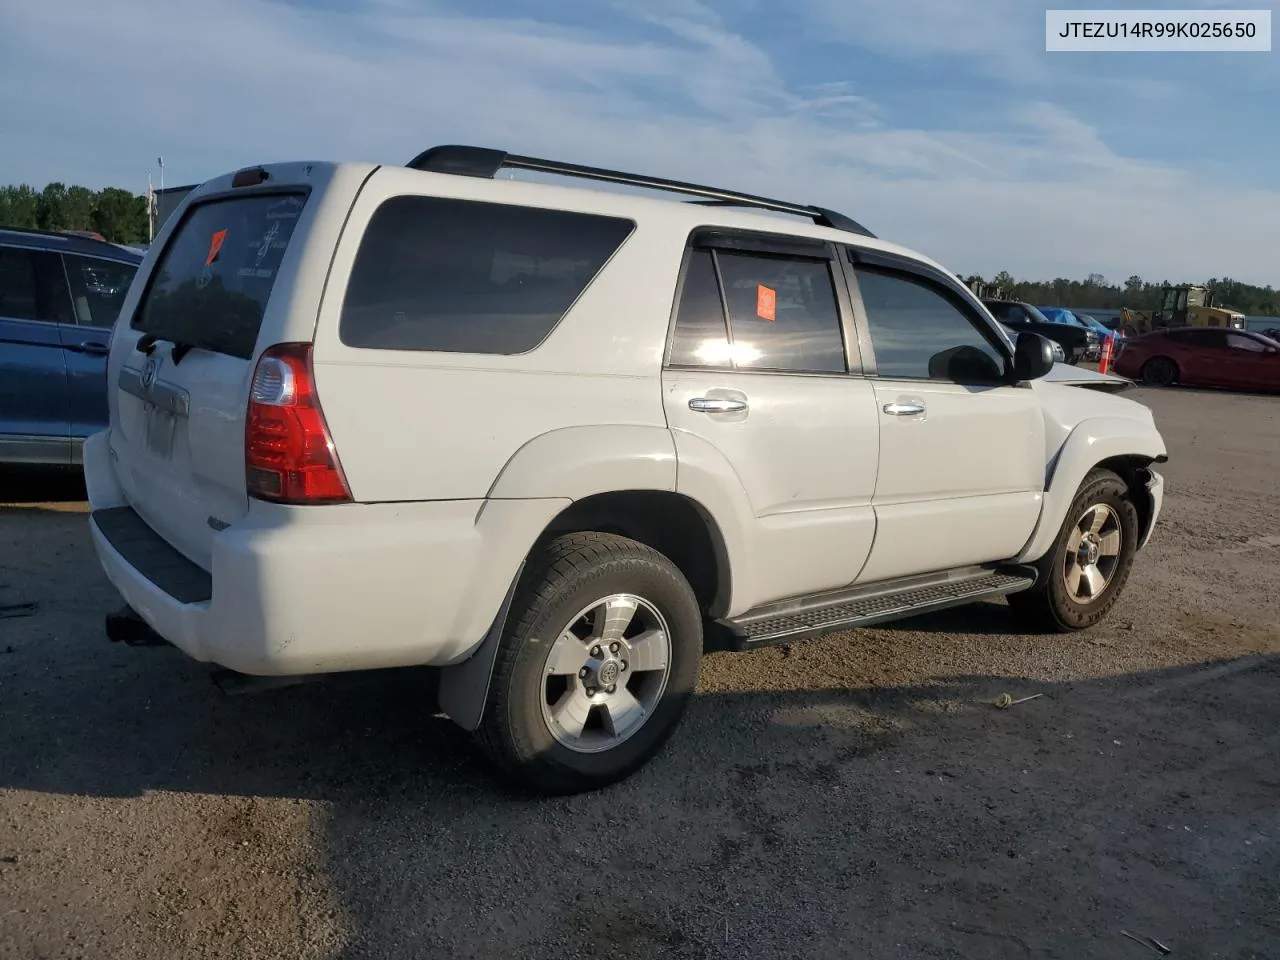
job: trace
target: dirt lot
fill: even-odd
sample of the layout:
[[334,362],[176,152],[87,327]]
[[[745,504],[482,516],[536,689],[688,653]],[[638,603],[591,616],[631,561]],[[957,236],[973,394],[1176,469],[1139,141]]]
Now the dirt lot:
[[[495,784],[460,732],[432,715],[415,672],[342,687],[306,686],[243,698],[219,694],[204,669],[173,651],[120,649],[103,639],[102,617],[115,601],[93,558],[76,489],[52,491],[43,477],[6,496],[23,501],[0,511],[0,604],[36,603],[33,616],[0,620],[0,958],[584,957],[1141,958],[1160,954],[1120,933],[1156,938],[1178,957],[1280,958],[1280,400],[1186,391],[1133,392],[1154,409],[1171,448],[1165,516],[1113,618],[1094,632],[1069,639],[1011,635],[1000,603],[743,657],[716,655],[705,660],[701,695],[672,747],[632,782],[590,797],[529,802]],[[990,704],[1003,691],[1046,696],[1001,712]]]

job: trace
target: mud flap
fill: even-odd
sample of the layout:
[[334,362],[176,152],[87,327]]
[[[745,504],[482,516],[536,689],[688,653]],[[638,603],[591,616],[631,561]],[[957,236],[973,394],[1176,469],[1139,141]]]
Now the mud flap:
[[516,573],[495,619],[481,644],[468,659],[458,664],[443,668],[441,672],[438,697],[439,707],[454,723],[468,731],[476,731],[482,719],[493,669],[507,618],[524,569],[523,562]]

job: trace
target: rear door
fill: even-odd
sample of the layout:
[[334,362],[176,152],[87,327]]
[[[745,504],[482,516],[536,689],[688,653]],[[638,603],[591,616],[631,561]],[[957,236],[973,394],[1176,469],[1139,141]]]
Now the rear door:
[[[280,310],[288,310],[298,233],[310,201],[306,189],[250,187],[207,194],[187,207],[149,272],[128,320],[116,330],[107,382],[111,404],[111,444],[119,480],[132,506],[154,530],[195,563],[209,569],[214,534],[242,517],[248,509],[244,458],[246,406],[260,331],[273,305],[273,291],[285,286]],[[307,338],[315,332],[312,312]]]
[[1230,375],[1229,367],[1230,355],[1227,349],[1226,332],[1220,329],[1198,328],[1183,328],[1169,331],[1167,336],[1181,347],[1176,359],[1180,368],[1180,378],[1183,382],[1213,386],[1226,384]]
[[61,258],[70,295],[71,321],[59,325],[59,333],[64,349],[68,376],[69,428],[74,454],[77,443],[108,426],[107,360],[111,331],[137,270],[137,264],[82,255],[63,254]]
[[873,501],[877,525],[874,548],[859,580],[868,582],[1002,560],[1016,555],[1031,534],[1040,512],[1045,474],[1044,418],[1034,390],[1010,384],[1008,348],[981,314],[955,289],[905,259],[858,253],[853,273],[861,322],[869,333],[870,349],[863,354],[873,381],[879,424],[879,469]]
[[724,484],[741,484],[750,516],[743,517],[751,561],[735,574],[734,605],[739,607],[847,586],[854,581],[870,550],[876,527],[871,505],[876,473],[877,426],[869,383],[847,374],[857,352],[846,348],[850,328],[847,295],[830,247],[820,242],[799,249],[780,241],[746,245],[744,238],[726,236],[688,251],[663,386],[665,410],[681,463],[676,486],[685,493],[686,463],[722,463]]
[[57,323],[59,311],[70,305],[57,300],[61,267],[56,254],[12,246],[0,246],[0,460],[24,462],[69,463],[68,421],[69,415],[67,374]]

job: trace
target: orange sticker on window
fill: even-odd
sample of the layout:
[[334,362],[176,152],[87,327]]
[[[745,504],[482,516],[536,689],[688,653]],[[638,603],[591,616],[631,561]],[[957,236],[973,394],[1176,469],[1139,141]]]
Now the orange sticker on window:
[[776,291],[766,286],[757,284],[757,315],[762,319],[772,322],[776,320]]
[[209,251],[205,263],[206,267],[211,266],[214,262],[226,238],[228,230],[224,229],[216,232],[212,235]]

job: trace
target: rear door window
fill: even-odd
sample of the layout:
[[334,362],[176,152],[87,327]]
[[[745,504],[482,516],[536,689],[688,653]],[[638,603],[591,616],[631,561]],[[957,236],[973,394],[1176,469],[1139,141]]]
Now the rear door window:
[[245,359],[251,359],[272,287],[307,198],[300,194],[259,194],[209,201],[191,207],[164,250],[131,325],[135,330],[177,343]]
[[71,290],[77,324],[108,328],[114,324],[137,269],[136,265],[93,257],[65,254],[63,258]]
[[375,349],[513,355],[531,351],[547,337],[634,228],[631,220],[590,214],[447,198],[400,196],[385,201],[374,214],[361,241],[344,301],[339,328],[340,339],[346,346]]
[[0,248],[0,317],[23,320],[49,319],[42,316],[38,306],[35,256],[31,252],[12,248]]
[[50,252],[12,247],[0,247],[0,318],[61,323],[70,321],[70,302],[64,277],[58,255]]

